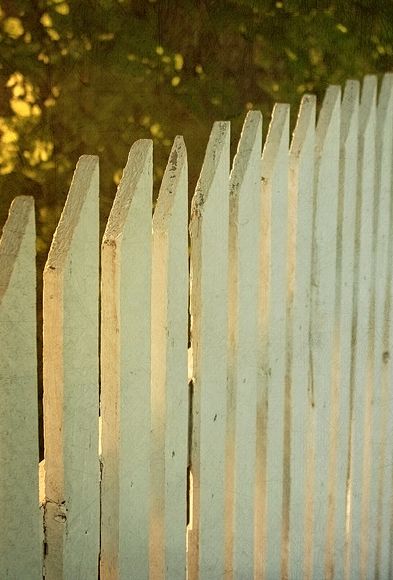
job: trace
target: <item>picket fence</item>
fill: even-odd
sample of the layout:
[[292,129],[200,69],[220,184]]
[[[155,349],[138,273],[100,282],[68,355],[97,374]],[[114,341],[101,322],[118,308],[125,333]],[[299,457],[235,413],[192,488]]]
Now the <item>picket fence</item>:
[[[152,220],[152,142],[139,140],[131,148],[99,251],[98,158],[86,155],[79,160],[64,210],[55,233],[44,272],[43,345],[45,463],[38,464],[35,234],[33,200],[22,196],[13,202],[0,244],[0,578],[16,580],[163,579],[380,579],[393,579],[393,370],[392,366],[393,234],[393,74],[386,74],[378,93],[377,78],[368,75],[362,84],[349,80],[342,95],[338,86],[329,86],[316,123],[316,98],[304,95],[289,147],[289,105],[276,104],[262,152],[262,117],[256,110],[248,113],[230,172],[230,123],[214,124],[192,204],[190,223],[191,254],[189,275],[187,153],[181,136],[175,139]],[[191,345],[189,349],[189,287],[190,293]]]

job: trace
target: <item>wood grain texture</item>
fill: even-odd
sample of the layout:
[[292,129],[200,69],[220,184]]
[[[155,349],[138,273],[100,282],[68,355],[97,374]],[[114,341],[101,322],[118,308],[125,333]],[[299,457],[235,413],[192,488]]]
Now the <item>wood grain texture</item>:
[[42,518],[39,508],[38,481],[38,427],[37,402],[36,308],[35,223],[33,198],[22,196],[13,200],[0,242],[0,465],[0,507],[2,526],[0,537],[0,577],[6,579],[24,578],[30,580],[42,578],[43,533]]
[[229,123],[215,123],[209,141],[201,173],[192,202],[190,230],[191,242],[191,335],[193,354],[193,379],[194,387],[192,420],[193,424],[191,458],[192,482],[192,512],[188,538],[189,542],[188,562],[190,579],[225,578],[225,497],[227,382],[228,300],[228,233],[229,211]]
[[227,421],[228,445],[226,485],[226,515],[227,519],[226,538],[226,568],[228,578],[252,577],[254,564],[255,469],[256,465],[256,407],[257,401],[258,327],[259,271],[260,221],[260,196],[262,129],[262,116],[258,111],[248,113],[245,121],[230,175],[229,264],[229,340]]
[[188,283],[188,206],[187,153],[182,137],[176,137],[170,154],[153,217],[152,280],[152,440],[151,463],[152,485],[151,520],[151,543],[150,547],[151,567],[150,577],[156,579],[186,579],[186,541],[188,433]]
[[100,474],[98,452],[98,417],[99,411],[98,350],[99,234],[98,190],[98,158],[84,155],[78,162],[65,206],[52,242],[44,272],[44,299],[43,306],[44,328],[44,423],[45,445],[45,524],[47,549],[45,559],[45,572],[48,579],[87,579],[96,577],[99,551],[99,508]]
[[290,486],[288,492],[288,546],[289,552],[283,575],[292,578],[301,578],[304,572],[305,555],[309,536],[311,532],[310,523],[307,518],[309,505],[308,482],[308,462],[310,451],[308,437],[310,423],[309,394],[309,350],[311,277],[312,234],[314,167],[315,125],[316,98],[307,94],[302,100],[297,121],[290,148],[289,169],[289,226],[288,249],[288,326],[286,352],[287,359],[286,376],[288,402],[290,406],[290,416],[286,415],[286,425],[289,430],[289,438],[285,442],[290,472]]
[[140,580],[149,579],[149,545],[151,478],[150,459],[151,447],[151,263],[152,159],[152,141],[141,140],[132,145],[107,224],[102,243],[101,282],[101,403],[102,427],[101,544],[101,576],[105,579],[128,579],[132,575]]

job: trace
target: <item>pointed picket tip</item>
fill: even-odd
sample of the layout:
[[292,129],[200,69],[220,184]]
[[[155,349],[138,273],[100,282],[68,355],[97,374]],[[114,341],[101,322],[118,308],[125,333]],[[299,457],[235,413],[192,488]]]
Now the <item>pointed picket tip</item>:
[[[386,118],[393,105],[393,73],[388,73],[383,76],[380,92],[378,99],[378,117],[379,127],[381,131],[384,126]],[[377,131],[377,135],[379,135],[379,131]]]
[[76,166],[65,205],[55,232],[44,270],[45,274],[56,269],[58,273],[63,271],[70,249],[74,236],[80,222],[82,210],[88,199],[95,198],[98,205],[99,183],[99,157],[90,155],[84,155],[79,158]]
[[230,139],[230,122],[215,122],[212,129],[206,151],[201,171],[192,201],[191,208],[191,214],[192,218],[201,214],[203,208],[208,202],[210,189],[216,174],[224,151],[229,151]]
[[238,190],[238,186],[242,183],[255,147],[261,152],[262,140],[262,115],[260,111],[249,111],[244,122],[230,176],[230,196],[235,195]]
[[152,177],[153,149],[153,141],[149,139],[142,139],[135,142],[130,149],[126,165],[124,169],[110,213],[103,238],[103,244],[110,244],[118,239],[122,235],[129,213],[132,204],[136,196],[143,194],[144,188],[139,187],[144,176]]
[[302,97],[297,120],[290,147],[290,153],[292,157],[300,158],[307,144],[309,136],[315,131],[316,111],[316,96],[314,95],[307,94]]
[[176,136],[170,153],[160,189],[153,217],[153,228],[156,230],[167,230],[172,217],[174,204],[178,193],[182,195],[183,191],[179,191],[180,180],[184,179],[187,187],[187,150],[182,136]]
[[[0,304],[7,291],[22,245],[26,235],[30,235],[32,240],[32,245],[35,249],[34,201],[34,198],[29,196],[18,196],[13,201],[10,206],[8,218],[4,226],[2,234],[0,238]],[[34,224],[30,234],[27,230],[30,223]]]
[[322,106],[317,123],[316,132],[316,153],[318,157],[322,155],[325,145],[329,141],[329,137],[339,121],[340,117],[341,93],[341,87],[336,85],[330,85],[327,89],[323,101]]
[[377,94],[378,80],[376,75],[365,75],[361,93],[359,119],[359,132],[362,136],[366,130],[373,116],[373,112],[375,110],[377,99]]
[[290,104],[274,104],[272,115],[265,144],[263,148],[262,158],[263,162],[263,177],[268,180],[273,174],[275,170],[277,160],[280,152],[283,147],[288,149],[289,143],[289,126]]
[[341,126],[340,133],[340,137],[341,147],[345,147],[348,140],[352,134],[352,129],[358,118],[360,91],[360,83],[356,80],[347,80],[345,87],[342,102]]

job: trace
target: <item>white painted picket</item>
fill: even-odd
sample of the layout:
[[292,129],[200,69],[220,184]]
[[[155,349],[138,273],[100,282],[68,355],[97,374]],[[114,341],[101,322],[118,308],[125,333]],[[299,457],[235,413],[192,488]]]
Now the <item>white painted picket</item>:
[[[316,98],[304,96],[289,148],[289,105],[276,105],[262,151],[262,116],[254,110],[247,115],[230,174],[230,123],[214,124],[192,203],[190,229],[190,274],[188,270],[188,154],[181,136],[175,139],[152,218],[152,141],[142,139],[132,146],[104,233],[99,264],[98,158],[84,155],[78,164],[44,270],[44,394],[45,480],[41,510],[38,495],[38,468],[35,235],[33,199],[21,196],[13,204],[0,243],[0,509],[3,524],[0,539],[0,577],[5,579],[136,580],[275,579],[390,579],[393,575],[393,319],[393,73],[384,76],[378,96],[377,77],[365,76],[359,103],[360,84],[348,81],[341,101],[341,88],[329,86],[316,124]],[[189,347],[189,290],[191,322]]]
[[310,369],[311,431],[313,439],[312,460],[312,510],[313,532],[306,562],[305,577],[322,578],[328,576],[331,565],[331,554],[327,550],[330,513],[331,505],[329,499],[330,480],[333,476],[331,455],[335,426],[332,422],[335,403],[333,385],[333,344],[335,331],[336,254],[338,193],[340,118],[341,89],[332,85],[327,90],[316,128],[315,155],[315,173],[314,180],[315,188],[311,284]]
[[43,316],[44,320],[43,370],[44,374],[45,496],[45,577],[50,580],[83,578],[87,580],[97,576],[99,551],[100,473],[98,455],[98,412],[99,408],[98,385],[99,377],[98,356],[99,236],[98,192],[98,157],[84,156],[79,160],[66,203],[52,242],[44,272]]
[[255,502],[256,432],[258,341],[258,320],[257,316],[259,295],[260,198],[262,131],[262,118],[259,112],[254,111],[247,114],[230,176],[229,209],[229,254],[228,313],[229,319],[227,428],[228,438],[226,488],[226,569],[228,578],[252,578],[254,565],[254,524]]
[[101,391],[102,447],[101,522],[101,578],[124,580],[132,575],[139,580],[149,579],[149,543],[151,484],[150,457],[151,387],[151,248],[152,176],[152,141],[142,139],[132,146],[108,221],[102,243],[101,284]]
[[43,528],[38,499],[38,427],[37,404],[36,309],[35,227],[33,198],[20,196],[13,201],[0,243],[0,448],[0,505],[1,521],[0,544],[0,579],[39,579],[42,575],[42,558]]
[[[369,475],[367,463],[370,459],[369,441],[370,405],[370,392],[372,376],[372,343],[370,321],[372,298],[373,248],[374,205],[375,130],[376,106],[376,85],[374,77],[366,77],[363,84],[359,115],[358,183],[357,192],[358,197],[355,252],[355,282],[352,353],[353,358],[352,379],[351,439],[350,494],[350,576],[354,580],[365,576],[368,536],[367,524]],[[363,534],[367,535],[363,541]]]
[[[392,217],[393,205],[391,199],[393,191],[393,179],[393,74],[388,74],[383,79],[378,102],[376,135],[377,189],[379,197],[379,207],[377,227],[377,234],[379,243],[380,269],[376,271],[377,294],[375,299],[376,315],[375,337],[376,343],[375,364],[380,366],[374,380],[378,381],[381,391],[380,396],[379,415],[373,418],[373,437],[375,437],[374,426],[381,429],[379,440],[375,438],[373,448],[372,488],[370,507],[373,512],[376,539],[375,552],[375,570],[369,568],[369,576],[378,574],[380,579],[388,577],[388,555],[390,547],[389,532],[393,478],[392,464],[393,450],[393,401],[390,378],[391,368],[391,342],[389,338],[389,325],[391,325],[391,303],[389,295],[392,277]],[[383,276],[383,285],[381,288],[379,276]],[[375,473],[378,481],[373,479]]]
[[341,110],[339,180],[337,247],[337,268],[336,327],[333,366],[333,396],[335,400],[333,423],[333,476],[330,480],[331,484],[330,494],[332,506],[328,528],[329,550],[332,554],[329,573],[336,578],[346,578],[348,546],[347,539],[347,494],[349,462],[350,414],[351,399],[350,395],[353,299],[355,252],[357,161],[359,94],[359,83],[355,81],[348,81],[345,87]]
[[188,430],[188,217],[187,156],[183,138],[177,137],[173,145],[155,209],[153,221],[152,278],[152,396],[151,404],[152,422],[152,439],[151,462],[152,484],[150,561],[151,565],[151,577],[155,579],[186,579],[186,542]]
[[308,472],[308,459],[310,455],[310,442],[308,438],[310,422],[309,361],[310,298],[313,202],[314,151],[315,143],[315,116],[316,98],[308,95],[302,98],[299,114],[290,149],[289,170],[289,223],[288,246],[288,296],[287,359],[286,377],[287,387],[287,402],[290,406],[290,416],[285,419],[290,421],[290,437],[288,453],[288,466],[290,470],[288,529],[288,555],[285,551],[284,570],[290,578],[301,578],[303,574],[305,557],[310,536],[312,532],[308,515],[310,510],[308,481],[310,476]]
[[189,535],[188,563],[190,578],[198,579],[225,577],[225,479],[227,439],[226,435],[228,309],[228,232],[229,210],[229,123],[215,123],[209,141],[201,173],[192,202],[190,230],[191,244],[191,341],[193,352],[193,403],[191,460],[192,478],[192,508]]

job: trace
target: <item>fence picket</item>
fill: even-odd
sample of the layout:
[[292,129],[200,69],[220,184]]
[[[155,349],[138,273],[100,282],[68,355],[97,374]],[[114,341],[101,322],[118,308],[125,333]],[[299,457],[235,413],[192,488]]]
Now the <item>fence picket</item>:
[[227,520],[226,563],[227,577],[253,577],[254,555],[255,470],[256,454],[256,416],[258,332],[258,320],[255,314],[258,309],[259,265],[260,197],[262,130],[262,116],[258,111],[251,111],[246,117],[230,177],[229,264],[229,362],[227,420],[228,428],[227,483]]
[[225,478],[227,374],[228,235],[229,207],[229,123],[215,123],[209,141],[204,162],[192,203],[190,231],[191,241],[191,336],[193,352],[193,400],[191,464],[192,476],[192,509],[189,533],[189,577],[202,579],[225,576]]
[[332,558],[329,571],[330,577],[345,578],[348,546],[347,539],[347,493],[349,461],[350,413],[350,382],[352,335],[353,298],[355,253],[357,165],[358,121],[360,84],[355,81],[348,81],[345,87],[341,109],[340,150],[337,248],[337,268],[336,329],[333,368],[333,384],[335,404],[335,415],[333,419],[333,428],[335,435],[332,448],[334,477],[330,480],[331,486],[330,492],[332,507],[328,529],[328,552],[332,551]]
[[260,315],[259,391],[258,396],[257,477],[256,572],[257,576],[265,574],[267,578],[280,576],[283,545],[282,529],[283,525],[284,445],[285,383],[285,368],[286,356],[285,352],[286,302],[286,267],[288,211],[288,179],[289,105],[275,105],[262,157],[261,228],[260,264],[261,292],[259,309]]
[[290,487],[287,491],[289,504],[288,525],[288,545],[289,553],[285,554],[283,576],[291,578],[299,578],[303,576],[305,552],[311,530],[307,518],[307,459],[309,455],[309,443],[307,439],[309,420],[309,394],[308,390],[309,372],[309,347],[310,301],[313,199],[313,186],[316,100],[314,96],[307,95],[302,98],[299,114],[290,149],[289,170],[289,226],[288,249],[288,323],[287,346],[287,395],[290,406],[290,417],[286,415],[286,423],[290,428],[290,438],[286,440],[287,462],[290,468]]
[[188,257],[188,203],[187,158],[184,140],[177,136],[173,145],[155,209],[153,221],[152,304],[152,440],[151,466],[152,478],[151,532],[151,574],[153,578],[181,579],[186,577],[186,496],[188,425]]
[[317,124],[315,150],[316,155],[314,180],[315,184],[311,293],[311,310],[310,387],[313,447],[312,472],[312,520],[313,524],[312,545],[307,559],[305,577],[324,578],[330,564],[331,554],[326,553],[328,534],[329,506],[328,498],[329,480],[332,476],[330,463],[331,438],[335,435],[331,426],[331,416],[335,404],[332,386],[333,356],[333,343],[335,315],[336,259],[339,141],[340,131],[340,105],[341,91],[339,87],[330,86],[327,90]]
[[152,173],[152,141],[140,140],[132,146],[108,221],[102,242],[101,323],[101,403],[102,425],[101,548],[101,574],[103,578],[129,579],[131,573],[139,580],[146,580],[149,576],[150,481],[151,362],[150,344],[151,328],[151,249]]
[[82,156],[78,162],[65,206],[52,242],[44,272],[44,368],[45,498],[45,525],[47,550],[45,558],[45,572],[48,579],[96,578],[99,552],[99,472],[98,449],[98,314],[99,268],[98,159],[94,156]]
[[[378,518],[378,506],[381,488],[383,466],[381,462],[383,417],[385,409],[382,405],[383,400],[382,383],[383,348],[383,332],[385,313],[385,302],[387,277],[389,232],[390,222],[390,203],[391,191],[382,185],[381,181],[386,177],[381,174],[383,154],[381,148],[384,138],[384,130],[389,128],[389,120],[386,116],[388,112],[386,100],[390,97],[385,91],[380,96],[377,111],[375,146],[374,225],[373,245],[372,298],[370,317],[370,331],[373,343],[371,348],[372,368],[370,402],[370,423],[368,427],[370,439],[370,458],[367,476],[369,480],[368,519],[367,528],[369,536],[367,543],[367,577],[373,577],[376,572],[377,563],[376,556],[379,531]],[[384,150],[388,153],[389,146]]]
[[377,109],[376,153],[379,200],[379,216],[377,233],[379,240],[379,251],[383,261],[381,268],[384,279],[384,285],[381,289],[378,270],[375,277],[377,288],[375,301],[376,313],[375,337],[378,347],[375,353],[375,364],[381,366],[374,378],[381,386],[380,417],[374,415],[373,426],[381,429],[380,441],[374,440],[373,459],[376,463],[370,473],[378,475],[378,485],[373,485],[370,501],[371,510],[376,509],[376,537],[375,570],[369,569],[369,575],[375,574],[382,579],[388,577],[389,543],[389,513],[391,509],[391,501],[393,474],[392,469],[393,443],[393,402],[390,390],[391,355],[390,350],[392,341],[389,337],[389,327],[391,323],[391,307],[390,290],[392,275],[392,216],[393,206],[391,199],[393,188],[393,176],[392,172],[393,154],[393,74],[388,74],[383,78]]
[[0,536],[0,577],[5,579],[20,578],[41,579],[42,575],[43,538],[42,519],[39,508],[38,471],[37,363],[36,350],[36,310],[35,223],[33,198],[21,196],[13,200],[0,242],[0,434],[0,511],[2,519],[2,530]]
[[[354,331],[352,345],[352,393],[350,491],[351,510],[350,515],[350,540],[351,544],[350,567],[350,577],[354,579],[363,578],[366,568],[368,533],[367,528],[369,475],[364,467],[370,456],[368,427],[369,421],[372,370],[371,331],[370,327],[371,317],[374,207],[375,122],[376,112],[376,77],[365,77],[362,90],[359,115],[358,188],[357,228],[355,250],[356,261],[355,266],[354,321]],[[362,538],[362,533],[367,535],[364,542]]]

